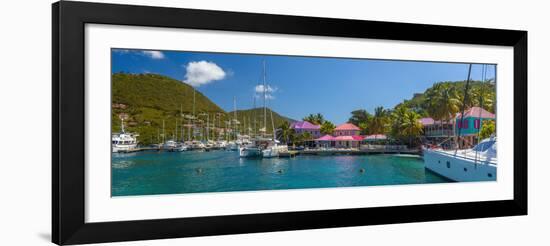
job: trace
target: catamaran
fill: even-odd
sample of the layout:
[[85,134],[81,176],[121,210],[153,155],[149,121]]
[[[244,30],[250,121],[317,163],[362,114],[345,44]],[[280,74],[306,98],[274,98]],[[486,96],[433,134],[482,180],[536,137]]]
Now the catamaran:
[[114,153],[125,152],[130,152],[136,150],[137,148],[138,141],[137,140],[138,134],[128,133],[125,132],[124,125],[124,121],[121,117],[121,132],[116,134],[112,134],[112,152]]
[[496,155],[497,149],[497,137],[492,137],[483,140],[472,148],[471,149],[457,150],[448,150],[424,148],[423,151],[425,164],[426,168],[434,172],[451,180],[460,182],[469,181],[492,181],[496,180],[497,159]]

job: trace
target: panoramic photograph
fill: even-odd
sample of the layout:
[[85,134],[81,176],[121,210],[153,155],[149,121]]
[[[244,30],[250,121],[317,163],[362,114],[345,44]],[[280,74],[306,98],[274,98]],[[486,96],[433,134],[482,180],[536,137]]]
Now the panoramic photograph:
[[122,196],[328,188],[392,185],[412,185],[463,182],[497,181],[496,92],[496,64],[346,58],[153,50],[113,48],[111,54],[111,193],[113,197]]

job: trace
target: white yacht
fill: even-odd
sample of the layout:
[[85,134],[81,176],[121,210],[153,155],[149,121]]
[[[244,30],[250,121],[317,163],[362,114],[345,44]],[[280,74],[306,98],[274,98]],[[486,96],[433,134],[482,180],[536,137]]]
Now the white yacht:
[[205,145],[205,144],[199,141],[195,140],[194,140],[190,142],[190,145],[188,145],[190,148],[190,150],[204,150],[206,146]]
[[495,136],[491,138],[485,139],[472,148],[471,149],[457,150],[448,150],[423,148],[424,163],[426,168],[438,174],[451,180],[459,182],[470,181],[495,181],[497,173],[497,140]]
[[288,146],[286,145],[281,145],[279,141],[277,140],[273,140],[269,142],[268,146],[264,149],[262,151],[262,155],[265,159],[266,158],[278,157],[280,152],[288,152]]
[[188,146],[184,144],[176,142],[177,141],[171,140],[169,140],[165,142],[163,146],[163,149],[171,152],[179,152],[186,151],[188,148]]
[[116,134],[112,134],[112,152],[114,153],[135,151],[137,148],[138,141],[137,140],[138,134],[128,133],[125,132],[124,126],[123,119],[121,119],[121,132]]
[[242,158],[253,158],[262,157],[262,150],[261,146],[258,142],[254,141],[252,141],[252,142],[245,145],[240,145],[239,148],[239,156]]

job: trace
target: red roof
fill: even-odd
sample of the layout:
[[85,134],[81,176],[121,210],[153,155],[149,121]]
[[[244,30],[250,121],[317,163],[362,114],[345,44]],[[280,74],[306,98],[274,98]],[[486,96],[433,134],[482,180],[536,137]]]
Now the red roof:
[[452,124],[453,121],[451,120],[447,121],[449,122],[443,121],[436,121],[432,118],[426,117],[427,118],[423,118],[419,119],[419,122],[424,126],[436,124],[442,124],[440,123],[448,124]]
[[360,131],[360,128],[351,123],[346,123],[342,124],[336,127],[334,130],[355,130]]
[[[469,117],[482,118],[487,118],[496,119],[495,114],[491,113],[484,109],[479,107],[473,107],[464,112],[464,116],[465,118]],[[456,118],[460,118],[461,117],[461,113],[458,113],[456,117]]]
[[334,140],[339,141],[361,141],[364,139],[360,136],[338,136],[334,138]]
[[435,123],[435,122],[433,118],[425,117],[427,118],[423,118],[419,119],[419,122],[423,125],[431,125]]

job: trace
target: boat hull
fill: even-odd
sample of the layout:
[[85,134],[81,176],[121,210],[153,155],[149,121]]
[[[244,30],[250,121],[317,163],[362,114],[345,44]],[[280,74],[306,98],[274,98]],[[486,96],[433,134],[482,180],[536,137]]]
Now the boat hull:
[[424,162],[427,169],[448,179],[459,182],[491,181],[496,181],[496,163],[481,160],[477,160],[463,156],[453,154],[445,151],[428,149],[424,149],[423,154]]
[[253,158],[262,157],[262,153],[260,149],[258,148],[251,148],[243,147],[239,149],[239,156],[242,158]]
[[131,145],[112,145],[112,153],[122,153],[135,151],[137,147],[137,144],[133,144]]
[[265,158],[270,158],[279,157],[279,154],[282,152],[288,152],[288,147],[285,145],[281,146],[273,146],[266,149],[262,151],[262,156]]

